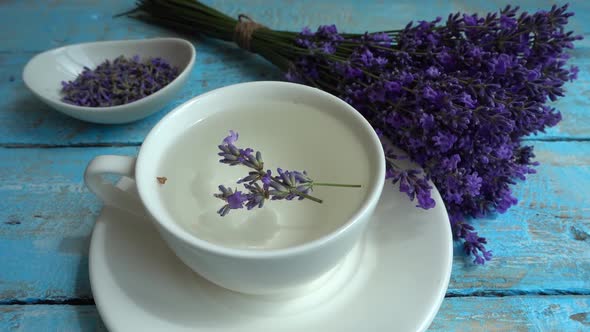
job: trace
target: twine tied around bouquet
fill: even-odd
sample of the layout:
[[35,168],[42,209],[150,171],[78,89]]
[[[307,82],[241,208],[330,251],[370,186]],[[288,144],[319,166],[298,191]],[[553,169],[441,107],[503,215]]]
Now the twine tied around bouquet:
[[248,16],[244,14],[240,14],[236,25],[233,38],[236,43],[239,47],[244,49],[250,51],[251,43],[252,36],[255,31],[262,28],[267,28],[263,25],[258,23]]

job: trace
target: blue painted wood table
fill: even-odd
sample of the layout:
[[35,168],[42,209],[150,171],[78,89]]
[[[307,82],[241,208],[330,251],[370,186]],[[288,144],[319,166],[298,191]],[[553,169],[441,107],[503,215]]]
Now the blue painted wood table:
[[[30,58],[39,52],[64,45],[88,41],[170,36],[175,33],[126,18],[113,19],[113,15],[132,8],[132,1],[1,1],[0,6],[0,190],[0,331],[92,331],[105,329],[95,308],[89,283],[88,268],[89,237],[101,204],[83,185],[82,174],[87,162],[95,155],[111,153],[134,155],[151,127],[172,108],[191,97],[221,86],[244,81],[280,79],[280,73],[265,61],[227,44],[193,38],[197,49],[197,61],[189,83],[175,101],[164,110],[142,121],[120,126],[92,125],[63,116],[45,106],[26,89],[21,78],[23,67]],[[575,1],[570,8],[577,13],[569,27],[587,37],[577,44],[571,61],[581,68],[579,80],[567,86],[568,94],[555,105],[563,112],[564,120],[556,127],[530,139],[541,165],[536,175],[515,187],[520,203],[498,219],[477,221],[476,226],[490,241],[496,259],[483,266],[475,266],[455,248],[452,277],[445,302],[429,330],[436,331],[502,330],[507,331],[590,331],[590,111],[590,61],[590,1]],[[289,29],[333,23],[350,32],[390,29],[419,18],[428,19],[454,11],[487,12],[505,5],[504,1],[397,1],[323,0],[319,1],[265,0],[238,1],[210,0],[210,4],[234,16],[244,11],[270,27]],[[551,7],[550,1],[520,1],[527,10]]]

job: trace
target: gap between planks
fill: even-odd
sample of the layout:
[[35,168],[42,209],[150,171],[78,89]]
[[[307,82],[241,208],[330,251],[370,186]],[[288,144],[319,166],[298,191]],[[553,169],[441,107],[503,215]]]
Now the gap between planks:
[[[447,292],[444,298],[457,298],[480,297],[500,297],[523,296],[545,296],[549,297],[554,296],[590,296],[590,290],[574,290],[570,291],[566,290],[543,290],[535,292],[533,291],[511,290],[497,291],[499,290],[483,290],[466,293],[460,292]],[[20,300],[16,299],[0,301],[0,306],[5,305],[95,305],[94,299],[90,298],[73,298],[69,299],[34,299]]]
[[0,306],[7,305],[90,305],[94,306],[95,304],[94,299],[90,298],[74,298],[70,299],[34,299],[20,300],[16,299],[10,300],[4,300],[0,301]]
[[103,143],[82,143],[60,144],[34,144],[12,143],[8,143],[0,144],[0,148],[13,149],[29,149],[33,148],[44,149],[75,148],[85,148],[108,147],[132,147],[141,146],[142,142],[129,142],[125,143],[117,142],[105,142]]
[[590,289],[573,289],[569,290],[559,289],[544,289],[536,291],[515,289],[503,290],[498,290],[492,289],[490,290],[464,291],[447,291],[445,298],[477,297],[499,297],[522,296],[590,296]]

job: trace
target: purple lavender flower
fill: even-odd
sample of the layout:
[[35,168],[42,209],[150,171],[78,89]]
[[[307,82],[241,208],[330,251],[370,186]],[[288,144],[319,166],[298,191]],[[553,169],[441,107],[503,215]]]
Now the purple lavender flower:
[[247,209],[250,210],[254,208],[262,208],[265,202],[269,196],[268,191],[268,187],[261,187],[258,183],[246,184],[244,187],[250,191],[246,205]]
[[487,244],[487,240],[483,237],[479,237],[477,232],[468,231],[465,233],[464,252],[468,255],[472,255],[474,258],[474,263],[479,264],[484,264],[488,260],[492,259],[492,252],[485,249],[485,244]]
[[505,54],[500,54],[497,58],[493,59],[492,59],[490,64],[492,68],[495,72],[497,74],[504,75],[510,67],[511,65],[511,60],[509,56]]
[[[254,150],[250,148],[240,149],[233,144],[238,140],[239,134],[230,129],[230,134],[222,140],[222,144],[217,147],[222,151],[217,154],[223,158],[219,161],[222,163],[229,164],[230,166],[241,165],[254,169],[256,174],[261,172],[264,164],[263,162],[261,153],[258,151],[253,155]],[[250,174],[249,177],[242,178],[241,182],[252,182],[250,175],[255,177],[255,174]]]
[[434,141],[434,146],[440,149],[441,152],[446,152],[450,150],[458,139],[455,135],[448,133],[443,132],[439,132],[434,136],[432,138],[433,143]]
[[516,19],[507,15],[501,15],[499,20],[501,28],[507,30],[509,30],[517,27],[518,25],[518,23]]
[[573,80],[577,79],[579,71],[579,68],[576,66],[570,66],[568,77],[569,82],[570,81],[574,81]]
[[406,193],[411,200],[417,199],[418,203],[417,207],[428,209],[435,207],[435,202],[431,197],[432,186],[428,185],[428,179],[420,176],[421,171],[412,169],[408,170],[400,170],[393,167],[387,169],[386,178],[391,179],[392,183],[395,184],[399,182],[399,187],[400,191]]
[[463,14],[463,22],[468,26],[474,26],[478,25],[478,19],[477,14],[471,15]]
[[233,131],[234,130],[230,130],[230,134],[225,138],[223,140],[223,144],[228,145],[232,145],[237,141],[239,137],[238,133]]
[[217,212],[222,216],[227,215],[231,209],[239,209],[243,208],[243,203],[248,200],[248,196],[239,191],[234,191],[230,188],[226,188],[225,186],[221,185],[217,188],[219,188],[220,193],[214,195],[214,196],[223,200],[227,203]]
[[310,197],[307,197],[312,190],[314,183],[312,179],[308,177],[306,172],[290,171],[285,171],[278,167],[277,172],[279,175],[271,178],[268,185],[270,186],[269,195],[272,200],[283,200],[281,199],[291,200],[295,198],[302,200]]
[[433,66],[432,66],[427,69],[426,70],[426,75],[430,77],[431,78],[436,78],[440,76],[440,70],[437,68]]
[[466,176],[465,187],[465,193],[475,197],[479,195],[482,184],[482,178],[478,176],[477,172],[475,172],[471,174]]
[[243,207],[243,203],[247,201],[248,199],[249,198],[240,191],[237,191],[227,197],[227,201],[230,208],[231,209],[238,209]]

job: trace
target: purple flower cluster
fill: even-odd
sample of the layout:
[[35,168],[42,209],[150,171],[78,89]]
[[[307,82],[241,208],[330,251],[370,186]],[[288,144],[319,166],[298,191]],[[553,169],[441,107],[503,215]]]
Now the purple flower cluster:
[[338,33],[335,26],[321,26],[315,34],[305,29],[294,42],[298,47],[307,49],[308,54],[298,58],[287,74],[287,79],[315,86],[334,93],[359,110],[384,137],[404,150],[410,159],[421,166],[425,173],[398,168],[393,155],[388,158],[388,177],[423,208],[430,208],[435,204],[430,195],[430,180],[438,188],[447,207],[455,236],[463,240],[465,253],[474,256],[474,262],[482,264],[493,256],[485,247],[486,239],[478,236],[469,222],[470,218],[485,217],[497,212],[501,213],[517,203],[510,186],[534,172],[533,147],[522,145],[522,138],[555,125],[561,120],[561,114],[547,103],[564,95],[564,83],[577,77],[577,67],[566,67],[567,52],[580,37],[566,31],[565,26],[572,15],[565,7],[552,6],[551,10],[518,14],[518,8],[507,7],[499,12],[486,15],[451,14],[443,24],[439,18],[431,22],[410,23],[401,31],[371,34],[354,37]]
[[129,59],[121,56],[112,61],[107,60],[92,70],[86,66],[74,81],[62,82],[62,101],[79,106],[98,107],[105,107],[126,104],[137,100],[152,94],[166,86],[178,76],[179,69],[171,65],[161,58],[151,58],[141,63],[139,56],[135,56]]
[[243,185],[247,193],[229,188],[222,185],[218,187],[220,192],[213,195],[227,203],[217,213],[224,217],[233,209],[240,209],[245,207],[249,210],[256,208],[262,208],[266,200],[278,200],[309,199],[321,203],[321,200],[309,195],[313,188],[314,182],[305,172],[283,170],[278,167],[276,176],[273,175],[271,170],[264,170],[264,164],[261,153],[250,148],[241,149],[235,145],[239,136],[237,132],[232,131],[217,148],[221,151],[217,154],[223,158],[219,162],[232,166],[240,165],[251,169],[248,175],[236,182]]

